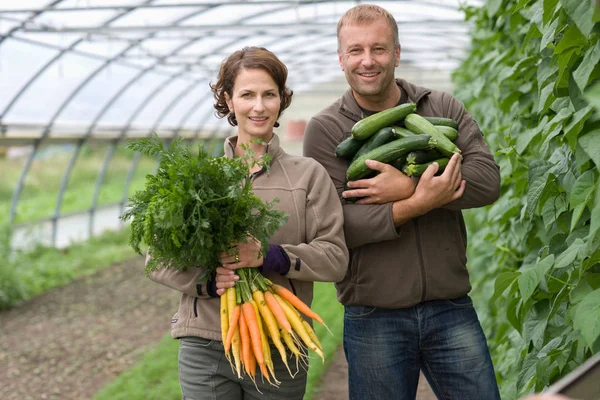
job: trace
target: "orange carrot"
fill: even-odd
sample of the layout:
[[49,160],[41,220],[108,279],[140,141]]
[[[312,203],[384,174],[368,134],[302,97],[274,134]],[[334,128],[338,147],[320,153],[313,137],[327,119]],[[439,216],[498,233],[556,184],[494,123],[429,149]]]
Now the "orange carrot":
[[249,369],[250,365],[250,353],[251,351],[249,334],[247,325],[245,319],[243,316],[239,319],[239,324],[240,338],[242,353],[242,362],[247,373],[250,375]]
[[254,308],[250,300],[242,305],[242,314],[245,320],[248,329],[253,352],[255,357],[264,376],[268,379],[268,372],[265,365],[264,355],[262,347],[260,330],[258,324]]
[[239,319],[240,321],[241,307],[238,305],[236,305],[231,312],[230,317],[229,329],[224,343],[224,350],[227,355],[231,346],[234,334],[238,325]]
[[279,324],[286,332],[290,333],[292,332],[292,328],[282,308],[274,297],[272,293],[267,290],[264,294],[265,301]]
[[271,287],[278,295],[285,299],[298,310],[307,316],[317,321],[323,325],[326,326],[321,317],[316,313],[307,305],[300,299],[296,295],[286,288],[280,285],[276,284],[272,284]]

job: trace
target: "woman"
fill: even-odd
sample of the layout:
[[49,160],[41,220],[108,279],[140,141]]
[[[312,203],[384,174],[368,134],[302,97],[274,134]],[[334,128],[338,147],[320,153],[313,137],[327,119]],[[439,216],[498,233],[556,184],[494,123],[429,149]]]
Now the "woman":
[[287,68],[274,54],[264,48],[248,47],[234,53],[222,63],[216,84],[210,85],[216,101],[214,106],[218,117],[226,117],[232,126],[237,126],[237,135],[225,140],[225,153],[226,157],[240,157],[250,148],[256,158],[267,154],[271,158],[268,170],[257,165],[251,167],[253,192],[264,201],[280,200],[276,207],[288,215],[288,221],[271,239],[269,249],[264,257],[260,255],[260,244],[250,238],[247,242],[236,244],[235,256],[223,254],[221,260],[223,267],[218,268],[216,280],[212,281],[198,282],[203,268],[190,268],[185,272],[163,269],[153,272],[150,279],[182,292],[179,310],[172,319],[172,337],[180,339],[179,362],[179,374],[183,398],[189,400],[222,399],[269,399],[302,400],[305,390],[307,372],[302,369],[292,378],[273,349],[276,378],[282,382],[278,387],[271,386],[258,375],[255,384],[248,378],[238,379],[225,356],[221,340],[218,296],[239,279],[234,270],[244,267],[258,267],[267,278],[293,291],[306,303],[310,305],[313,292],[313,281],[340,281],[347,270],[348,252],[344,242],[342,207],[334,187],[325,169],[313,159],[287,155],[279,145],[279,140],[273,131],[279,117],[291,102],[292,92],[286,86]]

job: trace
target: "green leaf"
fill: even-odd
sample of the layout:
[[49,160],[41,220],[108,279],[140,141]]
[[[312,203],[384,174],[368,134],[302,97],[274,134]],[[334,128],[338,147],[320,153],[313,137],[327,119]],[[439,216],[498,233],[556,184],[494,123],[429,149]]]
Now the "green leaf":
[[498,11],[502,5],[502,0],[489,0],[486,2],[487,14],[490,18],[495,16]]
[[579,251],[581,247],[585,244],[583,240],[578,238],[563,252],[558,256],[554,265],[554,270],[559,270],[567,267],[574,262],[577,257]]
[[581,63],[577,69],[573,72],[573,76],[575,81],[582,92],[586,89],[591,74],[593,70],[598,64],[600,60],[600,41],[597,41],[595,46],[587,50]]
[[593,108],[590,104],[588,106],[576,112],[569,123],[564,129],[565,135],[572,149],[574,149],[577,142],[577,136],[580,132],[585,122],[593,112]]
[[592,346],[600,334],[600,289],[597,289],[588,294],[577,307],[573,322],[575,329],[581,331],[583,337],[588,346]]
[[521,274],[521,272],[504,272],[499,274],[494,282],[494,293],[491,300],[494,300],[500,298],[504,292]]
[[558,2],[558,0],[544,0],[543,7],[543,24],[547,24],[549,20],[557,15],[556,10]]
[[549,78],[558,72],[559,68],[557,64],[553,60],[553,59],[549,57],[544,57],[538,66],[537,75],[538,85],[541,86],[545,84],[548,78]]
[[[568,50],[572,51],[576,48],[579,48],[587,45],[587,40],[581,33],[579,29],[575,26],[570,26],[564,34],[558,43],[554,50],[554,54],[559,54],[563,53]],[[580,1],[576,0],[574,1]]]
[[556,17],[549,26],[547,26],[544,30],[542,38],[540,45],[540,51],[541,51],[554,41],[556,30],[559,22],[559,18],[557,17]]
[[573,206],[583,203],[587,203],[590,199],[595,187],[595,175],[592,170],[588,170],[581,175],[577,179],[571,191],[569,201],[571,205],[571,209],[573,209]]
[[594,205],[591,212],[590,221],[590,229],[589,233],[592,240],[596,238],[597,233],[600,232],[600,190],[596,190]]
[[599,82],[588,88],[584,94],[586,100],[598,110],[600,110],[600,82]]
[[560,195],[546,201],[542,209],[542,216],[544,224],[545,229],[549,230],[551,226],[561,214],[567,210],[567,202],[564,195]]
[[593,16],[594,12],[594,7],[593,0],[560,0],[561,3],[570,19],[574,22],[585,37],[589,36],[594,26]]
[[527,194],[527,205],[525,211],[525,215],[531,219],[538,207],[538,203],[539,199],[547,184],[549,179],[548,174],[546,174],[535,178],[529,182],[529,188]]
[[537,287],[539,283],[540,279],[535,269],[529,269],[520,276],[518,280],[519,289],[523,302],[527,302]]
[[541,114],[545,112],[554,100],[553,91],[555,84],[556,83],[552,81],[542,88],[539,95],[538,107],[537,112]]

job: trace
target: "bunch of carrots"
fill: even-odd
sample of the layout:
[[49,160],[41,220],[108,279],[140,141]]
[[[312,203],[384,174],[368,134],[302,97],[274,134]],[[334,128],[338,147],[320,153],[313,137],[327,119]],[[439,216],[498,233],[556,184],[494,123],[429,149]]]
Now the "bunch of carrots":
[[286,346],[296,358],[296,371],[299,367],[297,363],[302,362],[306,365],[306,348],[313,350],[324,361],[323,349],[310,324],[304,320],[300,312],[326,326],[320,316],[289,290],[270,281],[253,268],[242,268],[237,271],[240,278],[235,287],[231,287],[221,296],[220,307],[220,315],[223,343],[226,356],[239,378],[242,378],[242,368],[256,385],[257,364],[265,380],[276,387],[280,383],[275,376],[273,362],[269,344],[269,337],[277,350],[290,375],[294,376],[288,364]]

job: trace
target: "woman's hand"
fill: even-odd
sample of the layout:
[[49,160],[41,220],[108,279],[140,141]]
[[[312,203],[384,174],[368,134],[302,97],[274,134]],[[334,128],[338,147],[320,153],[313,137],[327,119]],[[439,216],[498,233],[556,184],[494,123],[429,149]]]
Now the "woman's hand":
[[243,243],[239,243],[231,248],[229,252],[221,254],[221,259],[222,267],[218,267],[216,271],[216,281],[217,293],[219,296],[223,294],[227,288],[234,286],[240,277],[234,271],[240,268],[254,268],[262,266],[264,259],[260,254],[261,248],[261,243],[252,237],[248,237],[247,241]]

